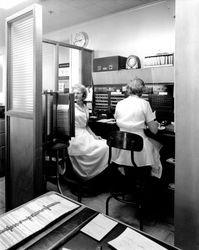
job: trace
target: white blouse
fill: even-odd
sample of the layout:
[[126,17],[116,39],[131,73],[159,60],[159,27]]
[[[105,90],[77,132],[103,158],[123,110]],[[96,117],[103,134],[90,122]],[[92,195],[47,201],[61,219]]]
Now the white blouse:
[[146,129],[146,123],[147,123],[155,119],[155,116],[148,101],[138,97],[139,96],[129,96],[129,97],[119,102],[118,103],[116,107],[115,114],[115,118],[117,122],[117,124],[120,128],[122,130],[139,131],[143,131],[141,130]]
[[[143,129],[146,129],[147,123],[152,121],[155,119],[155,115],[152,111],[149,102],[137,96],[133,95],[128,97],[125,99],[117,103],[115,113],[115,118],[118,125],[121,131],[124,131],[138,134],[138,135],[142,136],[144,145],[143,146],[143,150],[140,152],[135,152],[134,156],[136,164],[141,167],[142,166],[150,165],[152,168],[151,175],[160,178],[162,173],[162,166],[160,160],[159,150],[161,149],[162,145],[156,141],[149,138],[145,134]],[[116,150],[115,154],[117,155],[117,159],[113,161],[117,163],[123,165],[132,166],[130,151],[120,150]]]

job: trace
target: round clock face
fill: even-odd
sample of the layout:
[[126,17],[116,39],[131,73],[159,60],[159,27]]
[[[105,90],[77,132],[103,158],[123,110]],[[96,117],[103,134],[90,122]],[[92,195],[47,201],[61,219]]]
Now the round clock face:
[[127,58],[126,65],[128,69],[133,68],[139,68],[140,65],[138,64],[140,64],[139,59],[137,56],[131,55]]
[[77,46],[84,47],[86,47],[88,44],[88,37],[87,33],[83,32],[78,32],[77,34],[76,32],[74,39],[73,44]]
[[133,57],[131,57],[128,62],[129,66],[133,67],[133,66],[137,65],[135,64],[137,63],[135,58]]

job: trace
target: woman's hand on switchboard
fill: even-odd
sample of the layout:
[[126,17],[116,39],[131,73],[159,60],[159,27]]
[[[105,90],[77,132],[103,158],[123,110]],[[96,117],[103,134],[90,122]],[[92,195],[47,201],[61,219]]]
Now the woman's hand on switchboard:
[[94,138],[98,140],[102,140],[102,137],[100,136],[95,135]]

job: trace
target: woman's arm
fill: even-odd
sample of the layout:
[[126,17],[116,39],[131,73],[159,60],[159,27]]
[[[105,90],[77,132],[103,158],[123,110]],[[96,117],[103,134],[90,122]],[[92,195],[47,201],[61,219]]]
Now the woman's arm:
[[149,129],[153,134],[157,134],[159,125],[160,124],[156,121],[153,120],[149,122],[148,121],[147,125]]
[[146,102],[146,124],[148,128],[153,134],[157,134],[158,130],[159,124],[156,120],[156,112],[152,112],[151,106],[150,106],[149,102]]

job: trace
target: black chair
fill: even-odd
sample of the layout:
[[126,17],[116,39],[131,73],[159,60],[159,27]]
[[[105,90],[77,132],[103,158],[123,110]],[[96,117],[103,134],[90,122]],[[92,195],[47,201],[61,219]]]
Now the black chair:
[[43,94],[43,155],[44,175],[45,183],[48,181],[55,181],[57,186],[58,191],[63,194],[60,182],[60,178],[66,173],[67,166],[67,162],[69,158],[68,151],[69,141],[72,135],[73,137],[74,135],[74,94],[68,94],[53,92],[49,92],[45,91]]
[[[125,203],[134,205],[139,208],[140,226],[140,230],[143,230],[143,210],[144,198],[145,192],[150,175],[151,167],[147,166],[138,167],[134,160],[134,152],[140,152],[143,148],[143,138],[136,134],[120,131],[112,131],[107,140],[107,143],[109,147],[109,155],[108,164],[113,168],[115,168],[122,172],[123,178],[118,182],[113,180],[110,190],[110,195],[106,201],[106,214],[109,215],[109,202],[112,197],[119,201]],[[112,155],[112,148],[116,148],[125,150],[129,150],[131,153],[131,158],[132,166],[126,166],[117,164],[111,161]]]
[[73,192],[77,197],[77,198],[80,203],[83,196],[87,195],[85,189],[93,190],[93,181],[88,181],[82,180],[74,170],[68,154],[68,148],[70,141],[71,137],[75,136],[75,125],[74,94],[65,93],[49,92],[45,91],[43,94],[43,136],[44,172],[45,184],[48,181],[56,183],[58,191],[63,194],[62,188],[62,184],[68,184],[69,188],[75,192]]
[[60,177],[65,174],[66,169],[66,165],[67,149],[68,145],[66,143],[62,143],[58,141],[54,141],[51,145],[49,142],[49,144],[45,146],[45,157],[44,161],[45,171],[45,179],[53,182],[55,178],[55,180],[59,193],[63,194],[63,193],[60,182]]

